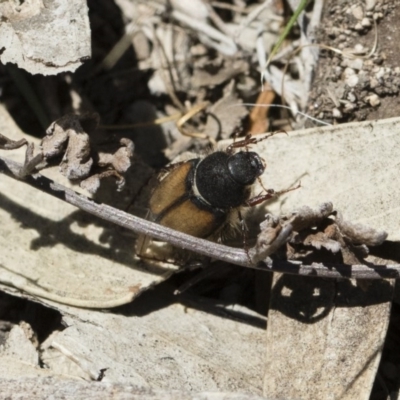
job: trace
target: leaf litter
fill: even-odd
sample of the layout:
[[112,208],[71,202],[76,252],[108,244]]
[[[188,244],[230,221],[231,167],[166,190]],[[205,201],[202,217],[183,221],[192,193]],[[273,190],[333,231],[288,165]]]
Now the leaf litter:
[[[122,0],[117,2],[127,25],[125,40],[130,37],[138,56],[138,71],[154,71],[146,89],[155,97],[166,96],[170,98],[166,105],[157,109],[158,117],[163,118],[174,113],[182,114],[199,102],[213,100],[206,119],[199,117],[189,123],[194,131],[209,129],[215,139],[225,138],[242,123],[248,112],[243,105],[237,104],[233,107],[235,119],[227,112],[235,102],[246,102],[259,91],[260,84],[259,77],[254,71],[263,71],[265,56],[277,35],[283,18],[278,6],[271,14],[270,2],[261,2],[252,8],[232,9],[229,19],[221,18],[209,4],[198,1],[197,7],[178,1],[172,2],[171,23],[166,23],[158,17],[167,11],[164,3],[160,1],[134,3]],[[88,141],[88,131],[77,126],[75,132],[63,128],[53,138],[61,148],[56,157],[61,158],[61,168],[65,175],[101,196],[102,186],[108,187],[108,175],[113,175],[122,183],[121,178],[129,167],[133,157],[132,150],[140,155],[140,147],[127,134],[128,141],[114,140],[114,151],[103,151]],[[271,120],[271,129],[282,128],[289,129],[289,121],[296,126],[301,126],[304,122],[296,110],[304,110],[312,74],[319,51],[304,46],[299,54],[292,55],[284,51],[274,56],[278,66],[272,65],[263,74],[264,78],[275,91],[286,99],[295,121],[287,114],[281,113],[280,118]],[[316,249],[327,248],[353,260],[356,255],[366,255],[363,245],[377,243],[383,235],[373,229],[369,231],[370,237],[359,227],[351,225],[357,237],[342,220],[337,212],[335,218],[325,218],[318,232],[311,223],[306,229],[312,229],[298,241],[296,234],[289,245]],[[102,124],[124,124],[124,111],[134,99],[117,98],[132,85],[119,74],[109,76],[108,84],[115,88],[106,102],[97,92],[106,88],[103,81],[97,86],[93,84],[84,96],[91,99],[94,109],[101,111]],[[390,238],[394,231],[395,222],[381,225],[369,220],[371,215],[361,210],[348,210],[348,203],[330,191],[320,191],[323,196],[311,197],[314,202],[298,201],[298,193],[307,193],[311,184],[302,179],[302,187],[292,198],[296,205],[290,206],[290,196],[285,196],[284,204],[287,213],[303,204],[317,204],[329,200],[351,220],[366,222],[372,226],[388,230]],[[270,182],[274,188],[288,187],[295,182],[304,171],[303,167],[293,169],[297,176],[287,172],[274,160],[283,156],[265,151],[268,169],[275,164],[279,170]],[[311,19],[312,24],[304,24],[305,13],[299,21],[300,43],[304,45],[312,43],[312,31],[318,24],[321,2],[315,2]],[[53,282],[42,284],[43,274],[37,274],[27,281],[42,288],[42,292],[31,292],[45,298],[50,287],[59,297],[54,300],[61,301],[66,292],[55,289]],[[76,224],[73,229],[97,239],[100,245],[105,236],[101,223],[94,231]],[[166,154],[171,159],[183,151],[200,147],[197,140],[185,138],[175,151]],[[89,285],[78,287],[86,293],[97,285],[99,275],[110,280],[111,274],[102,272],[101,268],[89,280]],[[178,135],[177,129],[170,124],[168,130],[162,125],[167,143]],[[87,260],[79,260],[79,269],[71,274],[82,284],[81,265],[87,265]],[[36,202],[54,216],[58,207],[43,206],[42,199],[38,198]],[[279,62],[289,61],[292,70],[283,73]],[[95,363],[96,367],[88,379],[100,376],[101,367]],[[334,188],[338,194],[348,188],[345,181]],[[63,271],[64,284],[70,288],[69,274]],[[115,101],[119,102],[118,112],[107,104]],[[72,124],[81,124],[79,117],[72,118]],[[72,356],[59,345],[58,352]],[[351,203],[362,204],[362,199],[354,198]],[[217,113],[217,125],[209,116]],[[384,189],[379,189],[380,199],[387,193]],[[49,300],[43,300],[53,307],[60,307]],[[120,269],[113,264],[112,271],[113,275]],[[27,245],[38,238],[34,236],[28,239]],[[16,286],[14,275],[10,280],[12,286]],[[26,268],[21,276],[30,276]],[[63,215],[68,216],[73,210],[69,209]],[[131,147],[129,139],[135,143],[135,149]],[[50,130],[49,141],[55,132]],[[189,53],[192,62],[186,62]],[[104,66],[110,66],[103,57]],[[105,287],[104,293],[109,293],[109,287]],[[195,16],[199,23],[192,23]],[[285,76],[284,87],[280,84]],[[281,180],[274,183],[275,176]],[[30,201],[36,197],[31,193]],[[231,60],[233,54],[238,60]],[[275,215],[282,215],[281,209]],[[85,360],[86,354],[79,355]],[[218,389],[229,387],[222,385]],[[144,89],[139,85],[139,91]]]

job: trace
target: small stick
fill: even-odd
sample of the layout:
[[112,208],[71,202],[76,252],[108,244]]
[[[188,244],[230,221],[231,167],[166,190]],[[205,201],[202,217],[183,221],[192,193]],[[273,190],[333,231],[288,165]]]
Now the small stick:
[[[265,259],[257,264],[249,264],[248,257],[245,250],[231,247],[191,236],[129,214],[104,204],[99,204],[92,200],[37,173],[33,176],[28,176],[22,181],[29,185],[68,203],[73,205],[84,211],[137,233],[144,234],[171,244],[209,257],[241,266],[272,272],[280,272],[308,276],[332,278],[379,279],[390,278],[400,278],[400,264],[382,265],[354,265],[332,264],[323,265],[318,263],[314,263],[310,265],[303,265],[299,262],[289,261],[275,261],[268,257],[276,248],[276,241],[271,244],[271,252],[264,249]],[[0,172],[17,180],[17,178],[12,171],[20,170],[23,166],[19,163],[7,159],[0,156]],[[250,256],[254,248],[250,248]]]

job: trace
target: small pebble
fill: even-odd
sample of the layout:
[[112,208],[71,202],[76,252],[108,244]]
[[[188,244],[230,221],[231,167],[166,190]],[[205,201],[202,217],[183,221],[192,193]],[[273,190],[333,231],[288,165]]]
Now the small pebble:
[[354,52],[358,54],[364,54],[366,51],[363,45],[359,43],[354,46]]
[[355,103],[357,99],[356,98],[355,94],[351,92],[349,92],[347,96],[347,98],[351,103]]
[[349,68],[345,68],[344,72],[344,76],[347,77],[354,75],[355,75],[355,70],[351,68],[347,67]]
[[371,21],[367,18],[363,18],[361,22],[362,27],[367,28],[371,27]]
[[378,95],[376,94],[372,94],[366,97],[366,101],[373,107],[378,107],[376,106],[380,105],[380,99]]
[[343,117],[343,116],[341,112],[338,108],[336,108],[336,107],[332,109],[332,114],[333,118],[335,118],[339,119]]
[[361,24],[362,23],[357,23],[354,27],[355,30],[358,31],[363,31],[364,28],[363,27]]
[[353,58],[355,59],[348,58],[344,58],[341,64],[342,67],[347,67],[351,68],[355,70],[361,70],[363,67],[363,60],[360,58]]
[[343,70],[340,66],[335,66],[337,67],[334,67],[333,71],[335,75],[339,77],[342,74]]
[[394,79],[393,77],[392,84],[393,85],[399,87],[400,87],[400,79],[399,77],[395,77]]
[[358,75],[359,81],[359,85],[361,89],[366,88],[369,84],[370,83],[369,74],[368,74],[363,70],[361,71],[360,71]]
[[377,2],[377,0],[365,0],[365,7],[367,11],[371,11],[375,6]]
[[379,12],[378,13],[374,13],[373,15],[373,19],[376,21],[381,19],[383,18],[383,14]]
[[384,68],[379,68],[379,69],[375,74],[375,76],[378,80],[384,76],[385,72]]
[[364,16],[363,7],[362,9],[361,5],[357,5],[352,8],[352,13],[355,18],[359,20],[362,20]]
[[354,70],[350,68],[346,68],[344,71],[344,82],[350,87],[355,87],[358,83],[359,79]]
[[370,88],[373,89],[374,89],[379,86],[379,81],[374,77],[370,77]]
[[344,106],[343,110],[345,113],[349,113],[355,110],[358,107],[353,103],[347,102]]

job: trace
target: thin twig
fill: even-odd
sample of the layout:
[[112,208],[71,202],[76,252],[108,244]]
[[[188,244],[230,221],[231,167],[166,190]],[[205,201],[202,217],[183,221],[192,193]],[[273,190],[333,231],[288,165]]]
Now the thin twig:
[[[177,247],[186,249],[209,257],[241,266],[273,272],[281,272],[306,276],[334,278],[380,279],[385,278],[400,278],[400,265],[374,265],[370,266],[360,265],[349,266],[340,264],[326,265],[315,263],[311,265],[303,265],[299,262],[283,261],[277,261],[269,258],[255,265],[249,265],[249,255],[245,250],[230,247],[194,237],[126,213],[107,205],[98,203],[37,173],[35,175],[26,177],[23,181],[29,185],[68,203],[73,205],[84,211],[137,233],[144,234],[169,243]],[[24,167],[19,163],[0,157],[0,172],[17,180],[13,172]],[[271,251],[275,249],[272,243]]]

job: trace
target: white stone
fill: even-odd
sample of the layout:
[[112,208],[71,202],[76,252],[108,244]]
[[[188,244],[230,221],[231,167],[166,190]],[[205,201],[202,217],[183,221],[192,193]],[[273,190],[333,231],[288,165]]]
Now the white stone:
[[363,60],[360,58],[353,58],[355,59],[349,58],[344,58],[341,64],[342,67],[348,67],[354,70],[361,70],[363,66]]
[[374,13],[373,15],[373,19],[375,20],[379,20],[383,18],[383,13],[379,12],[378,13]]
[[371,89],[373,89],[379,86],[379,81],[374,77],[370,77],[370,85]]
[[366,99],[371,106],[374,107],[378,107],[376,106],[380,105],[380,99],[378,95],[376,94],[372,94],[368,96],[367,95]]
[[345,79],[345,83],[350,87],[354,87],[358,84],[359,80],[358,76],[356,75],[351,75]]
[[347,67],[349,68],[345,68],[344,72],[344,76],[347,77],[354,75],[355,75],[355,70],[351,68]]
[[356,105],[352,103],[348,102],[347,101],[344,107],[344,112],[348,113],[356,109]]
[[377,71],[375,75],[377,79],[383,78],[383,77],[385,73],[385,72],[384,68],[380,67],[378,71]]
[[343,116],[341,112],[338,108],[336,108],[336,107],[332,109],[332,116],[335,118],[342,118]]
[[348,92],[347,98],[351,103],[355,103],[356,101],[356,95],[355,97],[354,93],[350,92],[349,94]]
[[367,11],[371,11],[375,6],[377,2],[377,0],[365,0],[365,7]]
[[354,52],[358,54],[361,54],[365,53],[365,49],[363,45],[359,43],[354,46]]
[[363,18],[361,22],[361,24],[364,28],[368,28],[371,27],[371,21],[367,18]]
[[362,9],[361,5],[358,5],[352,8],[352,13],[355,18],[359,20],[362,20],[364,16],[363,7]]

